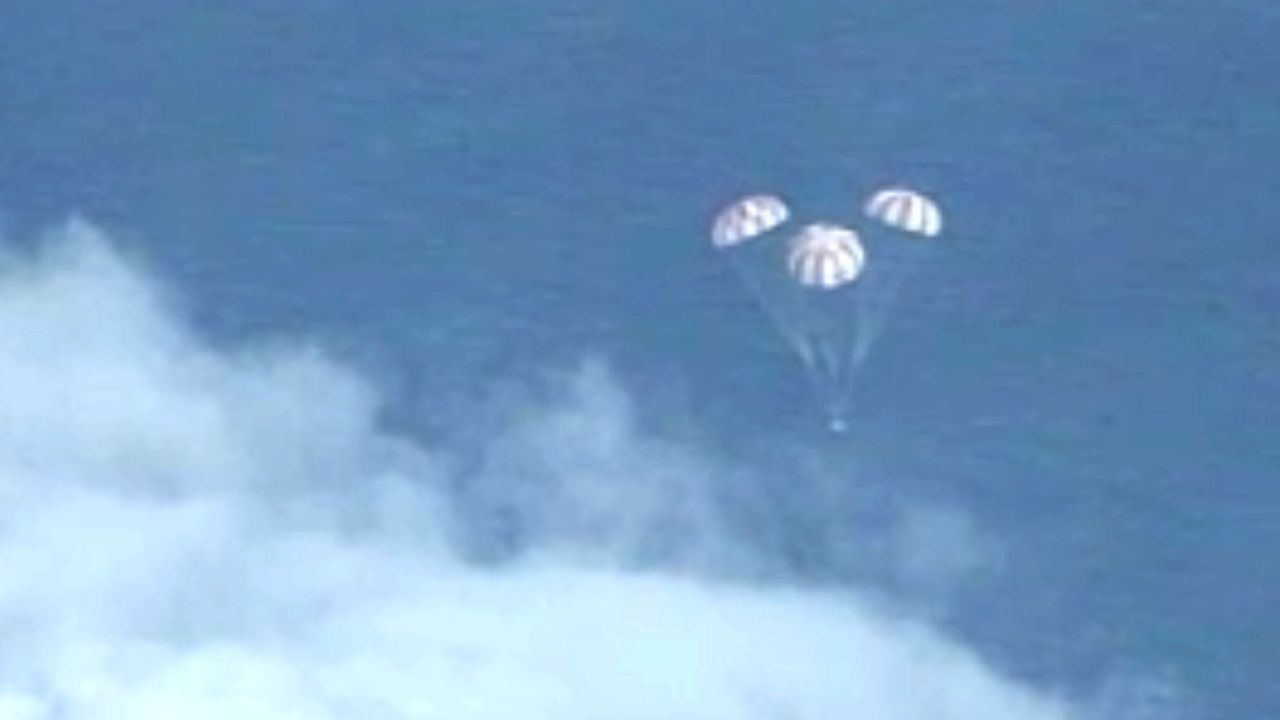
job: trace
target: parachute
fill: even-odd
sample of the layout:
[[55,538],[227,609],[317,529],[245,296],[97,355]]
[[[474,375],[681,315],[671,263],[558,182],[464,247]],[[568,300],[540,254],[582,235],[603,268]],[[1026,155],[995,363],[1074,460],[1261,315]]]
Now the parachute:
[[861,364],[882,332],[902,286],[935,251],[935,239],[942,231],[942,215],[936,202],[919,192],[900,186],[890,186],[874,192],[863,205],[863,215],[875,223],[863,231],[871,260],[857,305],[857,322],[862,328],[855,351],[856,363]]
[[806,226],[791,240],[788,267],[793,278],[803,286],[812,288],[833,289],[855,280],[860,273],[865,262],[865,253],[856,233],[838,226],[822,223]]
[[778,229],[790,219],[791,212],[785,200],[773,194],[755,194],[744,197],[724,208],[716,217],[712,225],[711,238],[713,246],[728,258],[741,280],[750,290],[769,315],[778,331],[789,338],[792,332],[790,325],[793,313],[789,313],[785,299],[788,295],[789,283],[784,270],[785,257],[781,254],[777,240]]
[[783,231],[793,214],[781,196],[765,193],[750,194],[726,206],[715,216],[711,229],[712,246],[727,259],[767,314],[777,330],[800,357],[833,431],[843,431],[855,374],[881,330],[901,282],[910,274],[941,230],[941,214],[933,200],[910,190],[895,187],[876,192],[863,206],[864,215],[876,221],[871,243],[865,243],[862,233],[832,222],[812,222],[789,234]]
[[724,209],[717,217],[713,225],[712,234],[713,243],[716,247],[723,248],[731,247],[770,231],[787,221],[790,215],[789,208],[781,198],[771,195],[760,194],[746,197]]
[[857,365],[856,351],[861,330],[850,313],[860,289],[859,281],[866,264],[866,253],[857,232],[831,223],[815,223],[804,226],[789,241],[788,269],[797,297],[796,325],[800,330],[800,337],[794,344],[806,366],[817,398],[825,409],[831,429],[838,432],[845,429],[845,413]]
[[924,196],[911,190],[899,187],[892,187],[875,192],[864,205],[864,215],[888,226],[928,237],[936,237],[941,231],[942,225],[941,214],[936,203]]

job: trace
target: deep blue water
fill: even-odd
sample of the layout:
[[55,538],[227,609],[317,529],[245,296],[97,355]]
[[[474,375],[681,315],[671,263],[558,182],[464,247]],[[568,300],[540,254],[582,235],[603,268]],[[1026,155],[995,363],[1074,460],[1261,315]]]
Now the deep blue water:
[[904,179],[937,194],[948,213],[947,246],[912,284],[859,381],[853,425],[856,451],[899,478],[909,492],[959,501],[1012,549],[1004,574],[964,595],[952,621],[974,644],[1026,677],[1071,684],[1114,662],[1166,667],[1194,690],[1207,718],[1279,717],[1280,570],[1271,551],[1280,539],[1280,240],[1275,168],[1280,160],[1280,14],[1264,2],[1136,4],[1086,0],[1054,7],[991,2],[743,2],[732,5],[565,0],[518,4],[285,2],[84,4],[46,0],[8,0],[0,10],[0,209],[7,231],[39,228],[78,211],[120,233],[183,290],[203,327],[231,336],[284,330],[319,334],[395,379],[400,420],[415,433],[448,433],[439,398],[600,351],[657,417],[677,406],[730,453],[783,468],[797,444],[838,459],[854,451],[823,437],[797,366],[704,238],[709,214],[744,189],[778,188],[806,215],[854,220],[859,199],[884,179]]

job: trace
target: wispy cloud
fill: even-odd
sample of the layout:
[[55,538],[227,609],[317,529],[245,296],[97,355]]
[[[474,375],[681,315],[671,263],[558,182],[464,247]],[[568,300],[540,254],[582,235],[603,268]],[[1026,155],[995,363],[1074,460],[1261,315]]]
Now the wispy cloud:
[[[125,260],[96,228],[77,220],[60,229],[35,255],[7,257],[0,285],[0,720],[71,718],[259,718],[604,719],[832,718],[1029,720],[1077,717],[1070,705],[1006,678],[924,622],[874,606],[855,592],[814,588],[749,572],[770,545],[752,540],[751,517],[769,532],[768,508],[735,515],[717,492],[719,477],[748,482],[753,475],[708,451],[639,427],[627,394],[601,363],[588,362],[545,397],[511,408],[475,452],[425,445],[383,427],[377,386],[300,340],[215,349],[187,325],[144,270]],[[964,516],[941,509],[901,515],[885,532],[893,563],[908,583],[938,591],[985,561],[985,541]]]

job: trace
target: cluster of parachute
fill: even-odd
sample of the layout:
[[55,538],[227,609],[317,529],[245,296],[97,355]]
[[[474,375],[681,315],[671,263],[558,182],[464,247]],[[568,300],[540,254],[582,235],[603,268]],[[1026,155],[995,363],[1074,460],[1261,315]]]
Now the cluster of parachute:
[[733,202],[718,213],[711,227],[711,242],[727,258],[767,312],[775,327],[801,357],[833,431],[843,431],[853,378],[883,328],[901,284],[933,250],[933,241],[942,231],[942,215],[936,202],[922,193],[903,187],[889,187],[874,192],[863,205],[863,214],[875,223],[862,234],[842,225],[826,222],[811,222],[788,234],[783,231],[793,218],[791,208],[781,197],[773,194],[753,194]]

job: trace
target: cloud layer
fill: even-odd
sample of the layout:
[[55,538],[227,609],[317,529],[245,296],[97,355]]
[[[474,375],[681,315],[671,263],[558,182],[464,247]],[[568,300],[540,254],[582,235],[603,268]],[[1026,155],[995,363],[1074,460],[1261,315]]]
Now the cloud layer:
[[[879,718],[883,720],[1058,720],[1079,716],[1068,704],[1002,677],[972,653],[925,624],[857,592],[810,587],[790,574],[764,571],[780,563],[766,536],[786,531],[766,500],[727,502],[726,485],[768,481],[701,449],[640,427],[624,391],[601,363],[586,363],[545,392],[505,408],[500,422],[471,448],[431,447],[385,428],[376,385],[297,338],[218,348],[189,328],[161,288],[92,226],[75,220],[51,235],[35,255],[5,257],[0,285],[0,720],[203,718],[666,720]],[[985,541],[963,514],[917,507],[895,518],[880,536],[900,584],[934,596],[991,558]],[[856,532],[823,547],[858,553]]]

